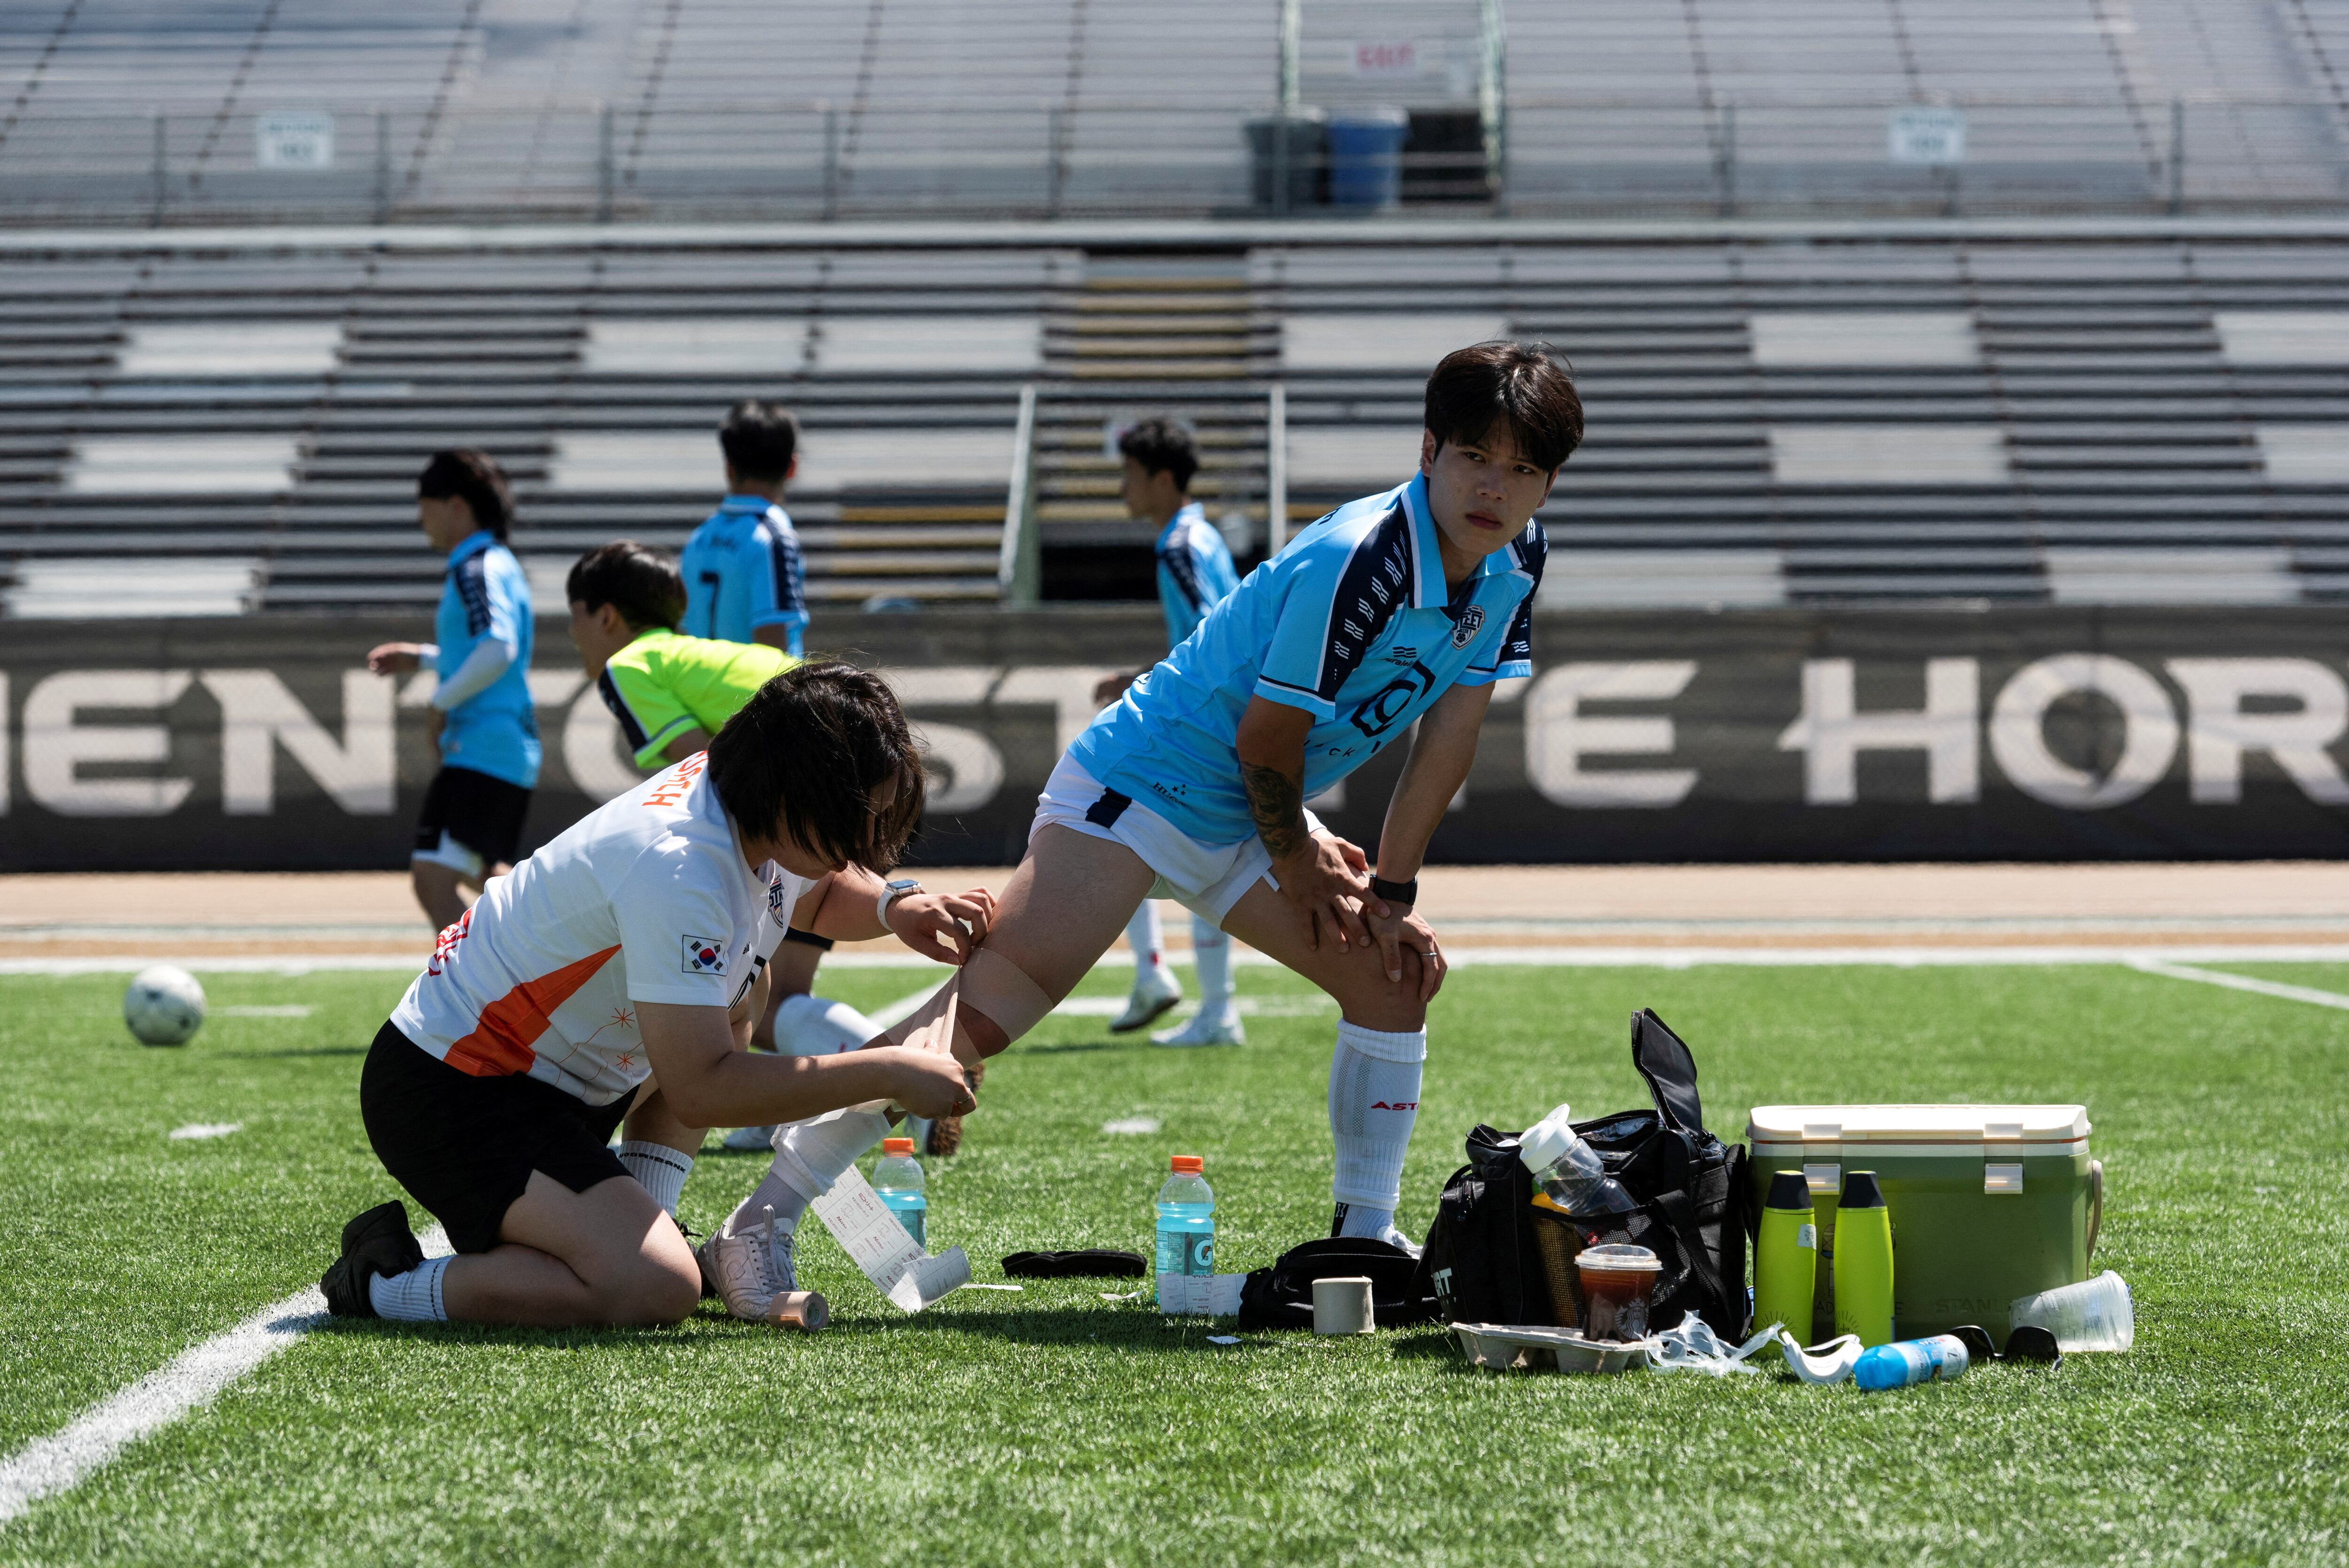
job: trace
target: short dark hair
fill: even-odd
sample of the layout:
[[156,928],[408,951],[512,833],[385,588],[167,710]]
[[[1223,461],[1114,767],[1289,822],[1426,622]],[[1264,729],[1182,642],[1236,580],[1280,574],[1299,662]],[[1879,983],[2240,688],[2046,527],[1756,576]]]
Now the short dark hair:
[[[743,830],[764,837],[782,832],[819,854],[883,872],[899,863],[925,807],[925,779],[921,759],[896,696],[881,677],[836,659],[816,659],[788,669],[768,680],[720,729],[709,747],[709,773],[723,807]],[[894,778],[898,790],[891,805],[877,812],[871,807],[872,791]]]
[[609,603],[631,627],[640,630],[657,626],[674,630],[683,616],[688,595],[679,571],[669,560],[633,541],[620,540],[584,553],[571,567],[566,581],[566,597],[593,610]]
[[1163,417],[1153,417],[1134,423],[1119,436],[1117,446],[1122,456],[1134,459],[1147,473],[1170,472],[1179,490],[1187,491],[1191,480],[1200,467],[1195,440],[1191,430],[1181,422]]
[[1457,350],[1442,359],[1425,385],[1424,424],[1438,444],[1477,444],[1506,424],[1519,459],[1547,470],[1556,471],[1582,442],[1584,412],[1568,366],[1546,345],[1491,340]]
[[440,500],[454,498],[464,500],[477,525],[491,531],[499,541],[506,540],[513,517],[513,504],[507,479],[494,459],[478,449],[457,449],[434,452],[417,480],[419,499]]
[[790,472],[798,444],[799,428],[795,418],[778,402],[744,398],[729,411],[718,435],[727,463],[739,478],[765,482],[781,481]]

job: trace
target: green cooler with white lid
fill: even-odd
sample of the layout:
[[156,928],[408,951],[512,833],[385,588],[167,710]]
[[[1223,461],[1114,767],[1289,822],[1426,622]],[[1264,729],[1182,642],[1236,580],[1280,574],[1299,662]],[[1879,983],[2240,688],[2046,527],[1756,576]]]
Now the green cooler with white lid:
[[1900,1339],[1939,1334],[1963,1324],[1977,1324],[2003,1344],[2013,1298],[2086,1279],[2102,1208],[2102,1170],[2088,1153],[2089,1119],[2079,1105],[1758,1106],[1749,1119],[1751,1212],[1759,1214],[1775,1171],[1799,1169],[1812,1195],[1819,1247],[1814,1322],[1806,1344],[1831,1338],[1833,1224],[1846,1171],[1873,1170],[1887,1201],[1894,1243],[1894,1327]]

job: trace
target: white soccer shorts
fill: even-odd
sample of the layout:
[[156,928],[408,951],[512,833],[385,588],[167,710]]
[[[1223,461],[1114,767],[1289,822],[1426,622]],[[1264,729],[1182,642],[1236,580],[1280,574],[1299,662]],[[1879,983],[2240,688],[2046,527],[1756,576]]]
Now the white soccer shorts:
[[[1269,872],[1272,858],[1258,835],[1226,847],[1201,844],[1139,801],[1111,791],[1064,754],[1049,779],[1031,825],[1030,841],[1045,826],[1054,824],[1123,845],[1138,856],[1157,878],[1147,897],[1173,899],[1220,929],[1226,914],[1258,879],[1278,887]],[[1305,814],[1309,831],[1319,836],[1326,830],[1309,810]]]

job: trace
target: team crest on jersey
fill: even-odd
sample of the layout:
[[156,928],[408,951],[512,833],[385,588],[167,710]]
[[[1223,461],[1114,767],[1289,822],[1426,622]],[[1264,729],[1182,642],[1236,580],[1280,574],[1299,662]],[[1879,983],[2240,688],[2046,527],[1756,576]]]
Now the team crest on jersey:
[[1478,634],[1485,621],[1485,615],[1482,606],[1471,604],[1461,614],[1451,635],[1451,645],[1455,650],[1464,647]]
[[723,975],[727,970],[726,944],[719,939],[685,934],[681,939],[682,953],[681,968],[685,974]]
[[787,922],[790,912],[790,902],[788,896],[788,883],[779,881],[769,885],[768,901],[771,914],[780,922]]

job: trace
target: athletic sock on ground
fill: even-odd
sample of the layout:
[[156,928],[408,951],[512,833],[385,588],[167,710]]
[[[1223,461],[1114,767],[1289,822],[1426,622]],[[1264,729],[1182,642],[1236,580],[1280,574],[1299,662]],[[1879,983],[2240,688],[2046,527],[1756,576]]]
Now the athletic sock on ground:
[[809,995],[784,997],[776,1011],[773,1023],[774,1042],[779,1053],[798,1056],[829,1055],[856,1048],[884,1033],[883,1028],[847,1004]]
[[1144,898],[1125,927],[1125,937],[1133,954],[1137,981],[1163,966],[1164,940],[1159,914],[1154,901]]
[[1380,1032],[1340,1021],[1331,1066],[1328,1106],[1336,1154],[1333,1199],[1346,1209],[1340,1233],[1349,1236],[1382,1236],[1400,1201],[1402,1170],[1415,1121],[1426,1050],[1426,1031]]
[[728,1223],[730,1232],[763,1222],[762,1210],[771,1207],[779,1228],[792,1231],[810,1201],[829,1191],[833,1182],[865,1151],[877,1144],[889,1130],[887,1119],[882,1112],[848,1110],[831,1117],[787,1125],[778,1136],[774,1161],[755,1190],[734,1212]]
[[683,1184],[696,1162],[692,1155],[657,1142],[631,1140],[623,1142],[616,1151],[621,1163],[671,1218],[675,1219]]
[[1228,1006],[1232,996],[1230,975],[1230,938],[1207,919],[1195,914],[1192,919],[1194,958],[1199,987],[1200,1016],[1218,1018]]
[[379,1317],[392,1321],[437,1322],[449,1320],[442,1300],[442,1276],[451,1259],[447,1256],[429,1258],[412,1271],[396,1276],[374,1275],[369,1280],[370,1305]]

